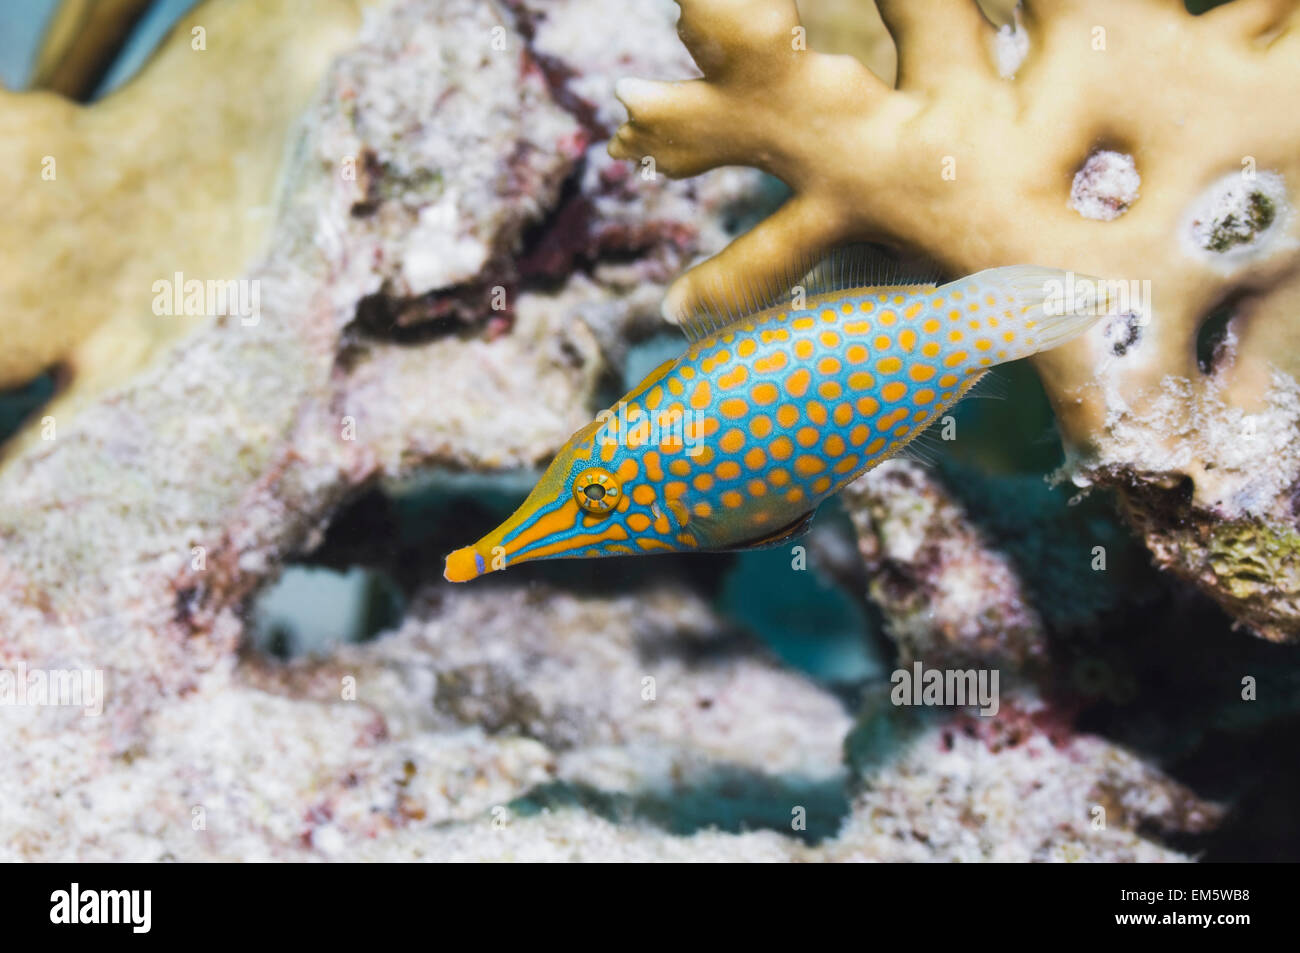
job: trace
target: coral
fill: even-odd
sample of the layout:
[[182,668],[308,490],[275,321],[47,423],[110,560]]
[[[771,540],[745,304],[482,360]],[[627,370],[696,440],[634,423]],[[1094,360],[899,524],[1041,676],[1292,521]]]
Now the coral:
[[[1234,617],[1275,641],[1288,641],[1300,622],[1300,535],[1293,525],[1249,516],[1235,519],[1208,519],[1177,499],[1178,491],[1145,490],[1134,494],[1128,499],[1129,514],[1162,564],[1172,565],[1185,577],[1204,580]],[[1160,517],[1171,510],[1181,515],[1176,533]]]
[[[0,226],[0,243],[8,250],[0,264],[1,388],[17,385],[61,361],[72,388],[48,412],[70,411],[142,368],[170,344],[216,315],[161,317],[153,312],[154,282],[182,274],[203,280],[230,280],[242,274],[268,237],[281,161],[299,118],[332,57],[354,36],[359,25],[361,0],[237,0],[204,4],[185,18],[145,70],[122,90],[86,107],[49,92],[0,92],[0,188],[11,198]],[[72,47],[61,55],[75,58],[79,36],[96,43],[93,23],[69,34]],[[57,84],[58,69],[40,79]],[[202,27],[202,50],[191,31]],[[47,51],[61,48],[53,37]]]
[[57,8],[48,28],[31,77],[30,87],[49,90],[74,99],[86,99],[149,5],[147,0],[64,0]]
[[[973,3],[882,0],[879,10],[899,49],[898,81],[893,89],[854,59],[801,48],[793,0],[683,0],[680,33],[704,77],[682,82],[625,81],[618,88],[631,116],[610,144],[613,156],[653,161],[660,172],[686,177],[729,163],[756,166],[784,180],[794,194],[776,213],[673,284],[665,311],[679,314],[710,290],[770,286],[785,274],[791,261],[855,239],[877,240],[927,254],[954,275],[1025,261],[1102,276],[1131,292],[1129,303],[1082,340],[1034,358],[1071,453],[1068,471],[1078,483],[1114,486],[1136,510],[1149,498],[1139,487],[1188,485],[1181,503],[1145,512],[1139,519],[1161,564],[1192,581],[1234,612],[1241,603],[1209,562],[1177,555],[1198,545],[1182,527],[1243,519],[1262,521],[1275,538],[1294,526],[1290,487],[1300,479],[1296,374],[1300,371],[1300,245],[1294,195],[1300,175],[1300,129],[1284,107],[1300,90],[1296,5],[1272,0],[1238,0],[1195,17],[1165,0],[1024,3],[1015,31],[1026,51],[1012,78],[999,71],[997,30]],[[1265,579],[1243,620],[1269,638],[1300,638],[1286,581]],[[1230,355],[1202,371],[1196,360],[1197,337],[1213,312],[1230,307]]]
[[933,724],[895,724],[891,730],[904,738],[902,751],[883,764],[871,756],[882,718],[903,722],[898,716],[881,714],[868,707],[849,742],[850,756],[864,758],[851,814],[827,853],[834,860],[871,860],[883,854],[894,860],[920,861],[1071,862],[1084,860],[1118,862],[1178,861],[1186,858],[1147,839],[1138,830],[1197,832],[1211,828],[1222,818],[1222,809],[1158,773],[1131,753],[1094,737],[1063,734],[1052,729],[1041,704],[1031,695],[1004,700],[1005,709],[995,720],[953,718]]
[[[10,860],[792,860],[1187,859],[1137,831],[1140,825],[1192,832],[1213,823],[1217,811],[1118,746],[1088,736],[1058,737],[1026,700],[991,724],[957,711],[904,734],[896,754],[869,754],[865,742],[896,716],[867,709],[856,728],[832,693],[777,666],[751,641],[729,632],[702,602],[675,590],[644,590],[616,597],[579,597],[549,588],[508,592],[438,587],[418,594],[401,628],[368,645],[345,648],[323,662],[221,664],[150,716],[126,756],[113,757],[82,735],[53,733],[38,718],[6,721],[6,739],[16,757],[0,782],[2,856]],[[791,820],[800,807],[824,834],[815,845],[793,838]],[[840,750],[851,730],[852,777],[847,779]],[[858,792],[842,828],[846,782]],[[1106,809],[1107,829],[1091,830],[1097,805]]]
[[934,666],[1000,665],[1021,669],[1042,661],[1046,649],[1043,627],[1014,567],[996,550],[939,483],[919,465],[909,460],[888,461],[847,487],[842,496],[858,532],[859,548],[868,572],[868,593],[885,617],[887,633],[900,647],[900,660],[905,666],[918,658]]
[[[260,321],[214,320],[179,344],[169,360],[133,377],[108,400],[93,403],[0,472],[1,614],[5,656],[90,658],[114,672],[124,693],[138,686],[141,709],[210,665],[237,642],[241,602],[277,569],[282,555],[309,545],[334,506],[360,485],[419,463],[490,468],[532,464],[550,452],[583,417],[599,369],[596,341],[560,300],[525,293],[515,301],[512,334],[497,337],[436,335],[418,347],[366,336],[355,324],[367,305],[397,311],[405,301],[466,279],[466,272],[405,268],[414,223],[429,222],[413,259],[423,263],[436,250],[481,249],[485,260],[515,243],[529,216],[551,201],[575,160],[573,119],[545,98],[545,83],[519,56],[473,56],[475,83],[467,87],[458,70],[472,39],[500,24],[489,10],[469,17],[462,5],[447,11],[463,41],[460,50],[437,37],[438,21],[410,2],[396,7],[382,34],[370,32],[334,66],[307,118],[308,132],[295,154],[270,255],[248,275],[263,290]],[[393,177],[372,211],[356,214],[378,183],[340,175],[346,159],[372,152]],[[446,110],[469,109],[475,118],[457,139],[421,127],[418,112],[440,96]],[[492,415],[500,400],[535,408],[530,415]],[[125,705],[114,710],[127,731],[140,711]],[[429,368],[439,368],[443,387],[429,387]],[[174,670],[160,687],[157,668]]]
[[[618,109],[607,93],[616,69],[669,75],[681,65],[665,3],[639,2],[631,15],[590,0],[514,3],[506,14],[475,0],[401,0],[378,7],[326,73],[302,114],[267,248],[246,274],[263,287],[261,321],[209,320],[58,425],[54,438],[21,446],[0,473],[0,666],[102,669],[109,693],[100,719],[67,709],[3,706],[0,734],[8,768],[0,777],[0,852],[10,859],[489,859],[790,860],[988,857],[977,831],[935,837],[921,800],[938,790],[944,830],[990,818],[986,839],[1017,841],[1005,852],[1032,852],[1046,834],[1036,818],[1020,825],[988,808],[1024,793],[1021,761],[1034,754],[1073,785],[1044,823],[1067,824],[1049,840],[1079,859],[1184,858],[1137,829],[1143,817],[1189,829],[1161,799],[1172,783],[1123,748],[1094,737],[1040,753],[1039,742],[960,750],[928,769],[911,754],[844,761],[842,747],[854,724],[837,693],[779,665],[752,639],[731,629],[681,580],[584,593],[534,581],[455,592],[439,582],[415,584],[401,624],[372,642],[283,666],[260,657],[250,642],[248,600],[275,580],[284,563],[316,548],[342,504],[375,487],[436,467],[474,474],[542,463],[589,414],[600,379],[616,372],[628,340],[651,333],[661,285],[685,259],[720,248],[738,199],[765,200],[753,172],[716,172],[689,183],[634,176],[596,151],[594,131]],[[1148,806],[1113,813],[1111,836],[1078,836],[1080,798],[1100,786]],[[857,774],[895,815],[882,839]],[[556,25],[600,19],[601,57],[586,61],[588,32]],[[850,825],[837,834],[849,783],[859,791]],[[808,808],[809,836],[793,838],[792,809]],[[966,731],[970,716],[950,713],[937,730]],[[951,780],[973,764],[979,782],[963,790]],[[974,529],[960,528],[962,544],[986,546]],[[941,519],[959,514],[929,489]],[[347,158],[358,158],[356,180],[339,174]],[[496,287],[507,290],[505,310],[490,307]],[[863,717],[855,734],[874,731],[882,719]],[[148,324],[148,301],[129,312]]]
[[896,81],[897,57],[892,38],[883,23],[874,3],[864,3],[859,0],[804,0],[798,4],[802,24],[807,30],[806,43],[822,52],[851,55],[858,59],[875,74],[891,85]]

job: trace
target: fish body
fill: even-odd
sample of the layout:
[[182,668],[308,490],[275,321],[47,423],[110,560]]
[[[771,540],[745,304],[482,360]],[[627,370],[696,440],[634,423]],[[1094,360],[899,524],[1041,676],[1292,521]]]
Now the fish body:
[[796,307],[774,304],[710,330],[699,323],[687,332],[694,340],[679,360],[661,365],[633,390],[569,440],[517,513],[477,543],[449,555],[445,577],[458,582],[528,559],[627,555],[659,552],[742,549],[776,545],[801,533],[822,501],[905,446],[958,399],[991,367],[1048,349],[1084,331],[1104,309],[1104,300],[1051,308],[1051,282],[1065,280],[1065,272],[1028,266],[992,269],[937,287],[933,284],[835,288],[809,295]]

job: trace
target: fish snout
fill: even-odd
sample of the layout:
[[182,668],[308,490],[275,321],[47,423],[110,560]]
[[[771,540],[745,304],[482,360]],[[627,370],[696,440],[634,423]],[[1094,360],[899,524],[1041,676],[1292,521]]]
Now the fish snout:
[[481,554],[472,546],[466,546],[447,555],[444,573],[444,578],[451,582],[466,582],[474,579],[491,571],[488,563]]

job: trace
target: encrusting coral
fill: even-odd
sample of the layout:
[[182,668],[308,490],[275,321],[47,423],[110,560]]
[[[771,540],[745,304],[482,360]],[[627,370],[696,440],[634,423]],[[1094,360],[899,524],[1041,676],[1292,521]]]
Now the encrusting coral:
[[[1300,172],[1300,126],[1287,110],[1300,92],[1300,16],[1293,2],[1238,0],[1197,17],[1168,0],[1043,0],[1023,4],[1013,27],[994,28],[973,2],[882,0],[879,10],[898,47],[898,81],[892,89],[855,59],[808,49],[793,0],[681,0],[680,33],[704,77],[680,82],[624,81],[617,89],[631,116],[611,143],[611,153],[681,177],[732,163],[759,167],[783,180],[795,193],[775,214],[675,282],[664,307],[672,315],[728,288],[770,287],[785,274],[793,257],[815,254],[850,240],[871,239],[923,253],[954,274],[1026,262],[1102,276],[1130,291],[1129,301],[1083,339],[1033,359],[1058,417],[1076,483],[1115,486],[1163,566],[1194,582],[1263,636],[1284,641],[1300,637],[1293,499],[1300,472],[1300,333],[1300,220],[1293,211]],[[1203,358],[1214,314],[1229,314],[1212,354]]]
[[1046,647],[1042,622],[1027,595],[1018,574],[1005,555],[995,550],[937,481],[915,462],[895,459],[864,475],[844,490],[844,500],[857,531],[859,549],[867,570],[869,594],[884,616],[890,638],[898,644],[903,665],[922,658],[927,664],[961,668],[973,664],[997,664],[1020,670],[1042,662]]

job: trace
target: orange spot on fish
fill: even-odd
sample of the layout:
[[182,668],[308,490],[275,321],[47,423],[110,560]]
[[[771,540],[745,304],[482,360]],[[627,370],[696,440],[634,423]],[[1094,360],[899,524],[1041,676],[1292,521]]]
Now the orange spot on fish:
[[735,398],[731,398],[723,401],[719,405],[719,410],[722,415],[731,419],[738,419],[745,416],[749,411],[749,405],[743,400]]
[[909,371],[909,375],[912,380],[918,382],[924,382],[929,380],[935,376],[936,372],[935,368],[928,365],[921,364],[917,364],[910,367]]
[[798,397],[804,396],[811,382],[811,373],[806,369],[800,368],[788,376],[785,381],[785,389],[791,396]]
[[748,380],[748,371],[746,367],[738,364],[730,372],[723,374],[718,377],[718,384],[721,389],[733,389],[742,385]]
[[664,476],[661,464],[661,460],[660,455],[656,452],[652,451],[645,454],[642,459],[644,465],[647,478],[655,482],[659,482],[663,480]]
[[804,476],[809,476],[820,472],[825,469],[825,462],[818,457],[812,455],[804,454],[795,459],[794,467],[797,474]]

